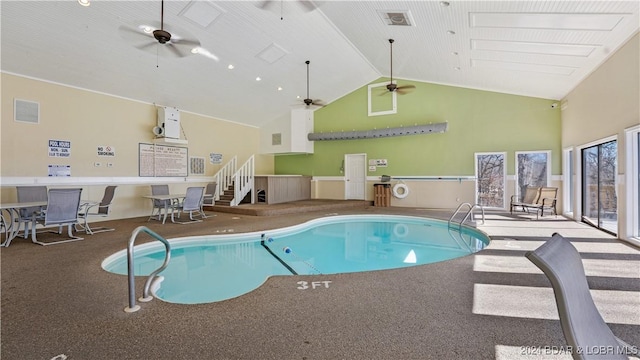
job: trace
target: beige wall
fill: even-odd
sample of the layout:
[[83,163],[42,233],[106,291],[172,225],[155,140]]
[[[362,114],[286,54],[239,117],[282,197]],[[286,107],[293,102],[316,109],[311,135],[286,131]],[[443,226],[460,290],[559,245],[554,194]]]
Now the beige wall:
[[[640,35],[636,34],[620,49],[565,97],[562,102],[567,107],[561,112],[562,126],[562,144],[563,148],[583,145],[610,136],[618,135],[622,142],[624,129],[640,123],[640,64],[639,60],[640,48]],[[624,158],[620,158],[619,164],[623,166]]]
[[574,210],[573,216],[576,220],[580,219],[581,193],[579,164],[580,149],[586,145],[594,144],[605,138],[617,139],[618,151],[618,186],[617,190],[618,206],[618,236],[624,239],[630,237],[627,225],[630,212],[628,199],[631,195],[631,185],[623,180],[626,173],[626,156],[630,151],[630,144],[626,144],[624,130],[640,124],[640,35],[636,34],[601,66],[570,92],[562,102],[566,107],[562,112],[562,148],[573,149],[578,169],[575,177]]
[[[443,180],[434,179],[428,180],[402,180],[409,190],[407,197],[400,199],[391,196],[391,206],[400,207],[413,207],[435,209],[454,209],[462,203],[475,204],[475,180],[468,178],[460,178],[460,180],[451,179]],[[345,179],[333,177],[314,177],[312,184],[312,197],[326,199],[345,199]],[[505,208],[509,210],[509,201],[514,193],[515,183],[512,177],[508,177],[505,189]],[[374,184],[380,183],[380,179],[373,180],[370,176],[367,180],[365,199],[369,201],[374,201]],[[558,213],[562,213],[562,184],[560,180],[552,180],[550,186],[559,188],[557,202]],[[393,188],[399,181],[393,179],[390,183]]]
[[[99,200],[102,196],[106,183],[118,185],[112,219],[146,215],[150,210],[150,201],[140,197],[149,193],[149,183],[169,183],[174,192],[184,191],[188,185],[206,184],[221,166],[210,164],[208,160],[209,153],[222,153],[223,164],[234,156],[238,157],[239,165],[255,154],[256,173],[273,174],[273,157],[269,155],[259,155],[259,128],[252,127],[181,111],[181,125],[189,145],[175,145],[188,147],[188,155],[206,158],[205,175],[174,178],[142,178],[138,176],[138,143],[152,143],[154,139],[151,129],[156,125],[156,110],[155,105],[7,74],[1,74],[2,97],[0,162],[2,182],[1,198],[3,202],[15,200],[15,185],[44,184],[51,186],[83,186],[83,198]],[[40,124],[30,124],[13,121],[14,102],[15,98],[40,103]],[[71,141],[71,156],[67,158],[48,157],[48,143],[50,139]],[[50,165],[71,165],[71,178],[47,178]],[[115,157],[97,157],[97,146],[110,146],[115,148]],[[93,166],[100,161],[101,167]]]

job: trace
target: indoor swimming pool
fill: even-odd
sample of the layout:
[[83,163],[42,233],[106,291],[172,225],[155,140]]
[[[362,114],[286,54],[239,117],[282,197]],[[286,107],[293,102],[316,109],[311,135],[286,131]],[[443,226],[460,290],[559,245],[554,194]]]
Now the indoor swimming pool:
[[[167,268],[160,274],[162,281],[154,289],[154,295],[167,302],[189,304],[215,302],[236,297],[256,289],[272,275],[309,275],[345,273],[391,269],[432,263],[465,256],[478,251],[488,245],[490,239],[483,233],[470,227],[449,226],[446,221],[416,217],[385,215],[350,215],[323,217],[298,225],[281,229],[250,233],[201,236],[171,239],[171,259]],[[139,276],[148,275],[162,265],[165,257],[164,246],[158,241],[135,246],[134,251],[134,275]],[[127,275],[127,254],[125,249],[106,258],[102,264],[103,269],[116,274]]]

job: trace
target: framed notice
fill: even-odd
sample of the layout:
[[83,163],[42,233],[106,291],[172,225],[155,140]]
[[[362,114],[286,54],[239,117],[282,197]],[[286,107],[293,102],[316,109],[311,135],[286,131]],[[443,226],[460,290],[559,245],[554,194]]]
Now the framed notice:
[[193,175],[204,175],[205,173],[205,158],[203,157],[191,157],[190,160],[190,174]]
[[139,143],[139,176],[150,177],[184,177],[188,176],[189,161],[188,154],[188,148],[182,147],[153,144]]

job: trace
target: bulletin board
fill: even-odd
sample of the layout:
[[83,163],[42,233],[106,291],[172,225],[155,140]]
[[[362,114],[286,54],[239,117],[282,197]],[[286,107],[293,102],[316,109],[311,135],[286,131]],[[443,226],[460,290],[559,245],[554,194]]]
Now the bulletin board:
[[139,143],[139,176],[144,177],[188,177],[188,148],[174,146],[153,144]]

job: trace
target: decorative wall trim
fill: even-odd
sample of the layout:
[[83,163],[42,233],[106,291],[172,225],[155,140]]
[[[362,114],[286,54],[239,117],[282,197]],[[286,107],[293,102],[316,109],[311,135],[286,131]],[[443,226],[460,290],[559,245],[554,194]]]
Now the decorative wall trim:
[[319,133],[309,133],[307,137],[309,141],[334,140],[345,140],[364,139],[390,137],[400,136],[417,135],[437,133],[443,133],[447,131],[448,127],[448,122],[441,123],[420,125],[404,127],[388,128],[368,130],[358,131],[323,132]]
[[214,181],[212,177],[204,177],[201,176],[192,178],[188,177],[108,177],[4,177],[0,178],[0,186],[43,185],[77,185],[81,186],[102,185],[135,185],[140,184],[145,185],[159,183],[200,183]]

